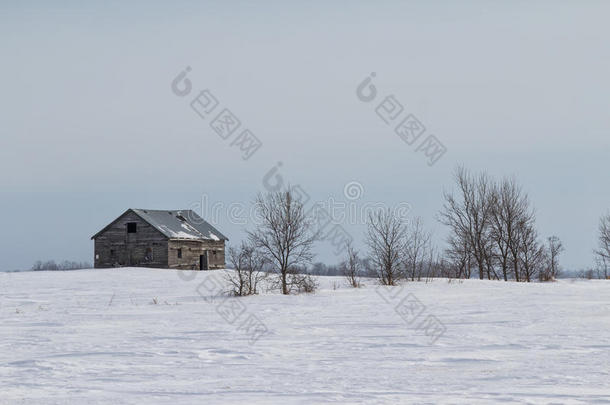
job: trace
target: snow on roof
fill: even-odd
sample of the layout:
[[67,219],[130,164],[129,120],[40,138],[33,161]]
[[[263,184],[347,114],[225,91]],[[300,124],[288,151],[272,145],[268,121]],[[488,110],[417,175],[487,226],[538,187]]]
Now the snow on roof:
[[170,211],[162,210],[132,209],[135,213],[170,239],[184,239],[207,240],[229,240],[224,235],[193,211],[189,210]]

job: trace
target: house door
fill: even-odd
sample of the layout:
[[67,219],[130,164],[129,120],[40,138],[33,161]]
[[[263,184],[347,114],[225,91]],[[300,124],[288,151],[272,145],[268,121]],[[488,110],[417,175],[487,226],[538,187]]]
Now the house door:
[[200,256],[200,270],[207,270],[209,269],[208,256],[207,251],[203,251],[205,252],[201,255]]

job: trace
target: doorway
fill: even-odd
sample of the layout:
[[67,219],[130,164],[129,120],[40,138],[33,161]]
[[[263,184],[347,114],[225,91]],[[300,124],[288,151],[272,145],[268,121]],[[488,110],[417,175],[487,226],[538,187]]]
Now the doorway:
[[207,251],[204,251],[202,255],[200,255],[200,270],[208,270],[209,268],[208,256]]

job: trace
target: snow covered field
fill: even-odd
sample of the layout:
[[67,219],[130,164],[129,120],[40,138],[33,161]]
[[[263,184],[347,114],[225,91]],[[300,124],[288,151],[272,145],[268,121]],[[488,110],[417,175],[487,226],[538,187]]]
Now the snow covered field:
[[[347,403],[359,404],[446,403],[457,404],[500,403],[547,403],[580,404],[610,403],[610,281],[563,281],[545,284],[533,284],[480,281],[415,283],[391,290],[393,300],[385,301],[371,280],[360,290],[348,289],[339,278],[320,278],[321,290],[314,295],[283,296],[273,293],[239,299],[236,307],[209,292],[221,273],[139,269],[114,269],[61,272],[0,273],[0,404],[81,404],[108,403],[171,404],[277,403],[286,404]],[[406,296],[425,304],[421,317],[432,315],[444,325],[445,332],[434,344],[423,329],[416,330],[419,319],[410,323],[393,309]],[[260,321],[259,329],[242,326],[247,319]],[[262,331],[269,330],[261,337],[252,331]],[[336,291],[332,284],[343,284]]]

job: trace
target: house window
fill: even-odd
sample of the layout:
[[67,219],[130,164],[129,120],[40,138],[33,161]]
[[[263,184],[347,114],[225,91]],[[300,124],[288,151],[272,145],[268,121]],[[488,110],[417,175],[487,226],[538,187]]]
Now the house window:
[[127,233],[136,233],[137,231],[137,223],[133,222],[129,222],[131,223],[127,223]]
[[116,251],[113,249],[111,249],[110,252],[110,257],[113,258],[116,256]]
[[178,249],[177,250],[177,258],[182,258],[182,249],[180,248]]
[[153,259],[153,249],[150,247],[149,246],[146,250],[146,258],[148,261],[152,261]]

